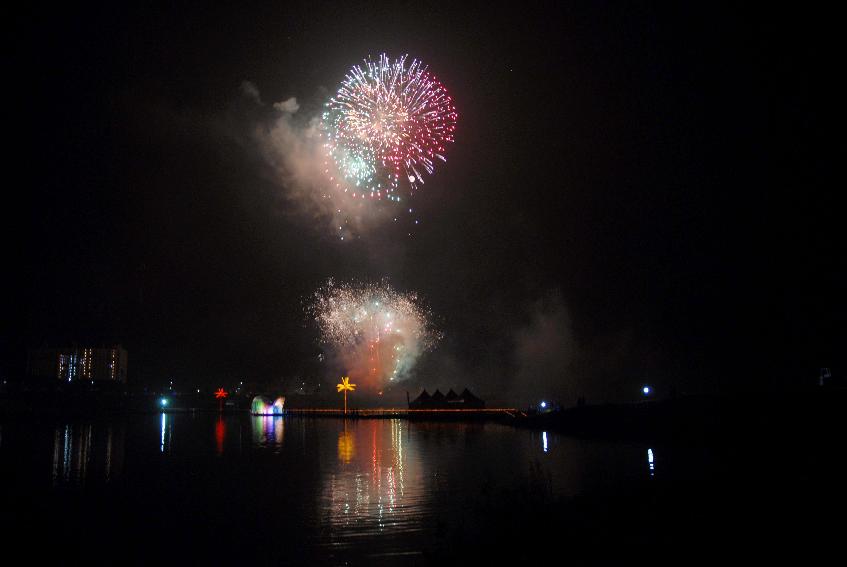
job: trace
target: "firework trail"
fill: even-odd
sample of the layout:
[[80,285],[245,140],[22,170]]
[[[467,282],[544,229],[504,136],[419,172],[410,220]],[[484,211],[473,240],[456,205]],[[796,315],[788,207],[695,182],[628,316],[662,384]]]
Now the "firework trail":
[[332,347],[346,366],[345,371],[357,382],[373,390],[380,390],[389,383],[403,379],[422,353],[432,348],[441,337],[431,324],[429,311],[423,306],[414,293],[403,294],[392,289],[385,281],[378,283],[336,283],[331,279],[315,292],[307,310],[320,329],[322,341]]
[[321,125],[327,156],[325,171],[336,189],[354,198],[401,201],[399,188],[408,182],[409,194],[424,182],[423,173],[431,175],[434,171],[436,158],[445,161],[445,145],[452,142],[458,116],[452,99],[437,78],[417,59],[407,63],[407,55],[393,60],[383,53],[377,61],[366,59],[363,67],[356,65],[349,71],[336,94],[326,105]]

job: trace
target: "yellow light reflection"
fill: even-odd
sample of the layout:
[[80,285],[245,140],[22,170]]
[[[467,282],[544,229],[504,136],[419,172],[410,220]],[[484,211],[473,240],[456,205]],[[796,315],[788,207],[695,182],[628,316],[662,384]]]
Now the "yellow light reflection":
[[338,443],[338,459],[345,464],[350,463],[355,455],[355,443],[353,435],[347,431],[346,424],[343,431],[339,432]]
[[330,504],[326,521],[332,526],[381,531],[392,529],[405,520],[409,512],[419,504],[424,492],[421,485],[423,479],[418,458],[409,459],[407,425],[402,419],[387,420],[370,420],[348,424],[338,434],[338,460],[345,465],[329,476],[324,487],[324,497]]

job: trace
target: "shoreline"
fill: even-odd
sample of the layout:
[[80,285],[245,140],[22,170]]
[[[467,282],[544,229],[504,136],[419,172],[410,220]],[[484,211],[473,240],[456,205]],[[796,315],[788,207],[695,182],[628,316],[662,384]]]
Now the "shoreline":
[[[711,439],[735,439],[746,436],[752,439],[779,436],[790,438],[828,439],[838,435],[847,406],[847,389],[773,393],[744,394],[733,397],[697,396],[624,404],[587,405],[540,413],[509,408],[450,410],[452,409],[360,408],[349,410],[346,415],[338,408],[288,408],[281,417],[315,419],[405,419],[410,421],[451,422],[489,422],[535,430],[546,430],[576,437],[628,440],[663,440],[684,442]],[[0,419],[98,419],[166,413],[171,414],[251,415],[248,408],[226,407],[222,411],[216,406],[151,408],[147,399],[145,406],[124,400],[122,405],[106,405],[103,399],[72,399],[57,397],[39,408],[30,399],[0,398]]]

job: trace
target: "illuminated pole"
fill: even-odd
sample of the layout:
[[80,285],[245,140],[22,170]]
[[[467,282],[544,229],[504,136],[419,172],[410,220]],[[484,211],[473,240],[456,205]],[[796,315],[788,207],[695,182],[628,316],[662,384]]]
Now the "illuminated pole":
[[222,412],[224,399],[228,396],[228,394],[223,388],[219,388],[215,393],[215,397],[220,400],[219,401],[219,412]]
[[349,377],[346,376],[341,379],[341,383],[337,384],[337,390],[339,393],[344,392],[344,414],[347,415],[347,391],[354,391],[356,387],[356,384],[351,384],[349,381]]

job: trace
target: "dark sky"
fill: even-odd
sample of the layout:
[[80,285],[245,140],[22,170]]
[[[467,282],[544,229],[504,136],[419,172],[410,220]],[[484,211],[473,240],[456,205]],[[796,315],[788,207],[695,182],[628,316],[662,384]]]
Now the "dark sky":
[[[27,195],[24,226],[10,241],[24,240],[22,263],[12,277],[24,283],[7,310],[23,309],[23,325],[3,332],[3,373],[22,373],[27,346],[121,342],[130,351],[129,380],[156,384],[168,378],[204,384],[321,372],[315,330],[304,323],[302,299],[327,278],[389,278],[397,289],[418,291],[428,302],[446,338],[419,364],[416,382],[540,396],[546,388],[566,401],[583,392],[595,399],[626,399],[642,381],[686,393],[812,382],[822,365],[847,373],[847,306],[839,271],[845,268],[844,210],[835,204],[844,187],[843,47],[834,15],[804,7],[784,12],[709,3],[691,6],[622,2],[452,9],[446,4],[392,2],[385,8],[271,2],[262,8],[211,9],[203,4],[144,3],[131,8],[112,2],[101,8],[34,9],[16,14],[7,79],[13,126],[6,139],[22,139],[23,154],[8,167],[15,175],[6,193]],[[352,64],[383,51],[422,58],[453,94],[461,118],[448,161],[414,198],[423,223],[411,239],[380,228],[353,242],[339,242],[318,222],[293,210],[245,135],[241,82],[252,81],[267,104],[296,96],[304,117],[315,112]]]

